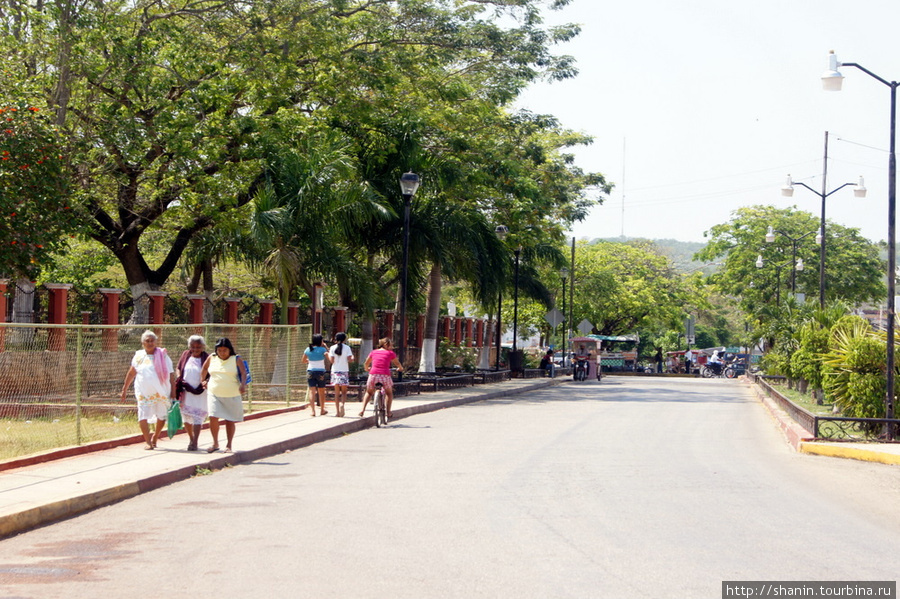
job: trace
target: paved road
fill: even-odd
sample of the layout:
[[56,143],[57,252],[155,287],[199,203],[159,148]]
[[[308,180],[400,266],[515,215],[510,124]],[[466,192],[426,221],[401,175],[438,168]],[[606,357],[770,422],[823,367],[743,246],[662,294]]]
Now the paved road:
[[566,385],[526,397],[486,402],[406,419],[381,430],[370,430],[249,465],[199,477],[84,516],[0,542],[0,597],[82,598],[177,597],[359,597],[387,598],[720,597],[721,580],[895,580],[900,549],[900,468],[791,453],[767,414],[741,383],[729,381],[606,378],[601,384]]

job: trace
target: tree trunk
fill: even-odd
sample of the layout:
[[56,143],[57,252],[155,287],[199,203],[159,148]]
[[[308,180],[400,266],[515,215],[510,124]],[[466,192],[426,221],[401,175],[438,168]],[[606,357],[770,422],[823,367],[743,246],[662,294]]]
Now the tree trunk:
[[440,263],[433,263],[429,276],[425,315],[425,330],[419,368],[419,372],[435,372],[436,366],[435,360],[436,356],[438,322],[441,306],[441,297],[442,277]]
[[[17,323],[35,323],[34,299],[36,286],[34,282],[26,278],[18,278],[15,283],[15,292],[13,302],[13,307],[12,322]],[[8,341],[21,344],[34,342],[35,336],[36,328],[11,328],[8,337]]]
[[486,343],[482,338],[483,345],[480,352],[480,356],[478,368],[484,370],[489,370],[491,367],[490,361],[491,355],[491,350],[495,337],[492,325],[493,322],[489,316],[485,324],[485,333]]
[[373,341],[373,336],[374,324],[370,316],[366,316],[362,322],[361,329],[361,342],[359,358],[360,364],[364,363],[367,358],[372,351],[374,346]]

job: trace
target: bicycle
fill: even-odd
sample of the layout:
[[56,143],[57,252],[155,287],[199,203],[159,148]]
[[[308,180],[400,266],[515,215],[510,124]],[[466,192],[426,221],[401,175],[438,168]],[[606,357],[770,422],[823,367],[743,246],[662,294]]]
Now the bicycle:
[[387,424],[388,420],[385,398],[385,394],[382,383],[376,383],[373,398],[373,408],[375,415],[375,422],[377,428]]

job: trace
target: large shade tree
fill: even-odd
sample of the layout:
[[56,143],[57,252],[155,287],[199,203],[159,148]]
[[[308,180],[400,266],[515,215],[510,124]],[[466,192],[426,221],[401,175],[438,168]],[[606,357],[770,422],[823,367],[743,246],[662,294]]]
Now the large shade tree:
[[[565,0],[372,2],[365,0],[283,0],[249,4],[232,0],[184,2],[141,0],[134,2],[77,3],[66,0],[5,1],[0,16],[0,49],[7,57],[7,80],[35,80],[66,139],[77,182],[74,194],[91,236],[115,254],[135,295],[165,284],[192,238],[226,213],[251,201],[265,183],[265,151],[288,143],[301,121],[316,118],[327,107],[364,104],[374,95],[401,97],[416,94],[416,87],[401,87],[404,73],[428,67],[432,77],[419,79],[417,85],[453,89],[438,74],[479,73],[483,95],[498,103],[509,101],[520,87],[541,73],[566,73],[572,69],[568,58],[552,56],[549,46],[574,34],[576,27],[543,28],[539,16],[541,6],[561,7]],[[160,261],[151,265],[142,247],[142,236],[152,228],[167,232],[171,248]]]
[[[795,288],[797,292],[805,293],[810,298],[819,296],[819,245],[815,242],[820,220],[813,214],[791,208],[756,205],[738,208],[729,222],[714,226],[707,234],[710,243],[695,256],[698,260],[723,262],[722,267],[708,279],[723,293],[736,298],[743,310],[754,317],[765,320],[768,306],[776,310],[780,299],[783,304],[791,293],[791,279],[794,260],[792,238],[796,240],[797,257],[803,259],[805,268],[796,272]],[[826,301],[844,301],[852,306],[884,296],[885,291],[882,262],[877,245],[862,237],[858,230],[829,222],[826,228]],[[786,234],[776,233],[773,242],[766,242],[769,227]],[[755,266],[761,257],[762,268]]]

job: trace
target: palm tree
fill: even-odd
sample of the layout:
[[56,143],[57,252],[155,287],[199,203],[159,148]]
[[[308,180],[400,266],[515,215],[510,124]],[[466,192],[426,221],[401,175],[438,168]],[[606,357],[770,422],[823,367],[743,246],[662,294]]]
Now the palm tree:
[[356,175],[355,165],[347,150],[345,141],[333,132],[304,138],[294,147],[278,153],[270,159],[266,174],[266,181],[251,203],[249,237],[256,251],[248,258],[270,276],[278,289],[282,305],[282,320],[286,320],[288,302],[295,289],[299,287],[311,298],[316,280],[341,278],[348,287],[358,291],[375,287],[370,272],[355,261],[347,241],[361,222],[390,217],[390,211],[380,204],[377,197]]

